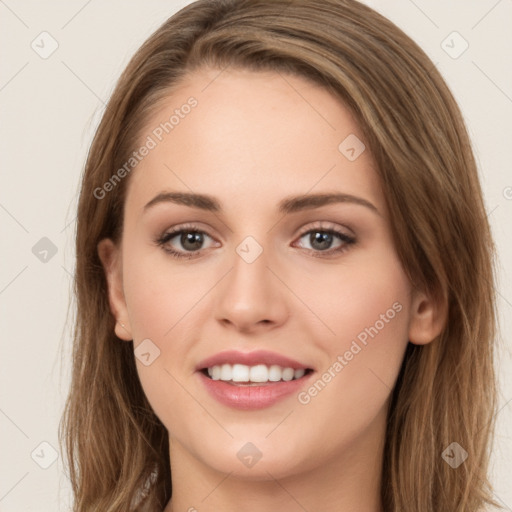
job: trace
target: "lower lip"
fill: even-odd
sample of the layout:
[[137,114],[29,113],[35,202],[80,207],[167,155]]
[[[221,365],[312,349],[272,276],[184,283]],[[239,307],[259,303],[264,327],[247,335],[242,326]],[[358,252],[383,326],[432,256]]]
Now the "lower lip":
[[213,398],[223,404],[237,409],[248,410],[262,409],[268,407],[300,390],[311,376],[315,372],[312,372],[296,380],[272,382],[258,386],[252,385],[235,385],[219,380],[214,380],[208,377],[201,372],[198,372],[200,378]]

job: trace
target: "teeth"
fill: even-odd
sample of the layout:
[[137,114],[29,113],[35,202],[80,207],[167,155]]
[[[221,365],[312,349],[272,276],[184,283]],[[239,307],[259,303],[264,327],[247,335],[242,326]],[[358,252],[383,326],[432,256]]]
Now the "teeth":
[[215,366],[212,368],[208,368],[208,372],[210,376],[214,380],[219,380],[221,375],[221,367],[219,366]]
[[266,366],[262,364],[250,367],[249,370],[249,380],[252,382],[268,382],[268,370]]
[[304,369],[298,369],[294,371],[294,379],[298,379],[305,375],[306,370]]
[[272,365],[269,367],[268,374],[268,380],[273,381],[277,381],[281,380],[282,374],[282,369],[280,366],[276,365]]
[[207,369],[208,374],[213,380],[217,380],[239,382],[250,382],[259,383],[283,381],[289,381],[301,378],[305,373],[305,369],[294,369],[290,367],[282,367],[278,365],[267,366],[263,364],[253,366],[249,366],[241,364],[224,364],[222,365],[216,365]]
[[245,365],[238,364],[234,364],[232,367],[232,375],[230,380],[234,381],[235,382],[245,382],[249,381],[249,367]]
[[224,381],[233,379],[232,378],[232,369],[231,365],[227,364],[225,364],[221,366],[221,370],[219,379]]

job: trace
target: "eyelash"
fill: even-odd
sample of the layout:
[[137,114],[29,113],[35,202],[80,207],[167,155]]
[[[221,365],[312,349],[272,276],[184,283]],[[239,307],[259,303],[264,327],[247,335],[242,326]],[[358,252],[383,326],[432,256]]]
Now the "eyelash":
[[[209,234],[192,224],[180,226],[174,230],[164,233],[155,240],[156,244],[173,257],[177,259],[191,259],[197,257],[201,250],[184,252],[177,251],[166,245],[170,240],[183,233],[195,233],[204,234],[212,238]],[[337,237],[344,244],[337,248],[322,251],[311,249],[305,249],[315,257],[327,257],[345,252],[352,245],[356,243],[356,238],[333,228],[326,228],[322,226],[315,226],[301,233],[298,237],[299,239],[312,232],[326,233]]]

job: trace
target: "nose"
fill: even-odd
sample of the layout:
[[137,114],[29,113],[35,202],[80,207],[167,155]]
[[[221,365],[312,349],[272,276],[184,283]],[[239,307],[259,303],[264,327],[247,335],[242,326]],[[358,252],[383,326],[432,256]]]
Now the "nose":
[[290,293],[282,282],[286,282],[286,276],[280,276],[279,268],[270,268],[266,250],[265,250],[253,261],[246,260],[237,253],[234,258],[233,267],[219,285],[217,291],[218,297],[215,303],[215,318],[226,327],[245,333],[260,332],[264,330],[271,330],[283,324],[289,315],[288,302]]

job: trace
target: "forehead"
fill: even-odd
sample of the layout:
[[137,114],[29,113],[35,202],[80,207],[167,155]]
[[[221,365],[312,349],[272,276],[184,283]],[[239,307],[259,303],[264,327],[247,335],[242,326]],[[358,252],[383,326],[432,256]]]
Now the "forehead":
[[176,190],[209,194],[221,198],[223,203],[231,204],[234,211],[242,207],[276,203],[284,196],[314,192],[338,191],[366,197],[384,211],[385,207],[373,158],[368,150],[364,150],[362,133],[351,112],[340,100],[321,87],[301,77],[274,72],[258,72],[230,69],[220,70],[204,68],[192,73],[167,97],[141,130],[139,144],[152,146],[131,175],[126,203],[139,211],[155,195],[165,190]]

